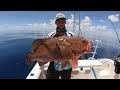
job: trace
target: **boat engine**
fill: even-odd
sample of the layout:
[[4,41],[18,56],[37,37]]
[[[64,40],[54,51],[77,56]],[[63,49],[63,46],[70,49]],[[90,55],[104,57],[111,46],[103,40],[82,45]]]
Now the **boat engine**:
[[114,70],[116,74],[120,74],[120,55],[118,55],[114,61],[115,70]]

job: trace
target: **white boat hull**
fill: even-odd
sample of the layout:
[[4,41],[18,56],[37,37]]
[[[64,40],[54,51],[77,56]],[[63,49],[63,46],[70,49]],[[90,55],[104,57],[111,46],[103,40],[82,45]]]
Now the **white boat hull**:
[[[113,79],[118,78],[119,80],[119,75],[116,75],[114,71],[115,67],[114,65],[114,61],[110,59],[104,58],[103,59],[87,60],[78,60],[78,67],[77,69],[73,69],[71,77],[71,79]],[[37,64],[39,63],[36,63],[36,64],[29,74],[28,75],[26,79],[45,79],[45,76],[49,63],[48,63],[41,67]]]

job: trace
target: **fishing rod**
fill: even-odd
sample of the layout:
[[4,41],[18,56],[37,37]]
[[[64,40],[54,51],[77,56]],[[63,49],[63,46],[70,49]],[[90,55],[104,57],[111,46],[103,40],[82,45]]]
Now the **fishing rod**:
[[[89,53],[93,53],[93,54],[90,60],[94,60],[95,55],[98,47],[98,43],[102,41],[96,40],[97,44],[94,46],[95,48],[93,52],[89,52]],[[93,66],[91,66],[91,69],[94,75],[95,79],[97,79],[97,75]]]
[[[95,47],[95,49],[93,53],[92,59],[92,61],[96,53],[96,51],[98,47],[98,39],[97,41],[96,39],[97,43]],[[93,67],[91,67],[94,75],[95,77],[96,80],[97,78],[97,76],[95,71]]]
[[[92,59],[90,60],[93,60],[96,53],[98,46],[98,42],[100,41],[96,40],[97,44],[96,43],[95,49],[93,53]],[[92,69],[95,79],[97,79],[97,76],[94,68],[92,67],[90,68]]]
[[118,39],[118,40],[120,44],[120,40],[116,29],[112,21],[109,19],[114,29]]
[[93,60],[97,50],[98,46],[98,40],[96,40],[97,44],[96,43],[95,49],[93,53],[92,60]]

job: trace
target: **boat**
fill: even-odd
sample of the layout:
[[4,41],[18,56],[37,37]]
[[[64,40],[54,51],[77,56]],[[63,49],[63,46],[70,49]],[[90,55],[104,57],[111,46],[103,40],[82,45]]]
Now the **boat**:
[[[72,70],[71,79],[120,79],[120,55],[117,55],[119,56],[115,58],[115,60],[108,58],[97,58],[96,60],[95,56],[97,53],[98,43],[101,41],[97,40],[95,41],[97,42],[95,46],[92,47],[96,47],[95,48],[93,52],[89,52],[92,53],[92,57],[86,58],[78,59],[78,68]],[[37,62],[35,65],[28,75],[27,75],[26,79],[46,79],[46,72],[48,68],[49,64],[49,62],[43,66],[39,66],[39,65]],[[111,22],[113,26],[115,31],[118,38],[119,43],[120,41],[120,40],[118,36],[118,34],[112,22],[111,20]],[[82,33],[80,27],[80,25],[79,28],[78,37],[81,34],[82,37]],[[73,33],[74,31],[74,25],[73,27]],[[79,21],[79,26],[80,24],[80,19]],[[79,12],[79,16],[80,18],[80,14]]]
[[[110,59],[104,58],[103,59],[91,60],[78,60],[78,68],[74,69],[73,69],[71,77],[71,79],[115,79],[116,73],[115,75],[114,68],[114,61]],[[49,63],[48,63],[41,67],[37,64],[39,63],[36,63],[36,64],[26,78],[27,79],[45,79],[45,76]],[[93,73],[92,68],[94,68],[94,72]],[[95,74],[97,75],[94,75]]]
[[[115,60],[114,60],[107,58],[101,58],[95,59],[94,57],[96,53],[98,46],[98,42],[100,41],[96,40],[97,42],[97,44],[96,44],[94,52],[90,52],[93,53],[92,57],[90,57],[87,59],[78,59],[78,68],[72,70],[71,79],[119,79],[120,77],[120,62],[119,64],[120,58],[118,58]],[[27,79],[46,79],[45,75],[49,65],[49,62],[43,66],[39,66],[39,65],[37,62],[26,78]]]

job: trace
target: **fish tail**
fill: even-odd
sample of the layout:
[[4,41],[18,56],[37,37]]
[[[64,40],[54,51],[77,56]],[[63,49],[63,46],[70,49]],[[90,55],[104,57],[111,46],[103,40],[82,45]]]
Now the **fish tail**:
[[28,66],[30,67],[32,64],[32,62],[30,58],[30,55],[27,55],[25,58],[25,60]]

